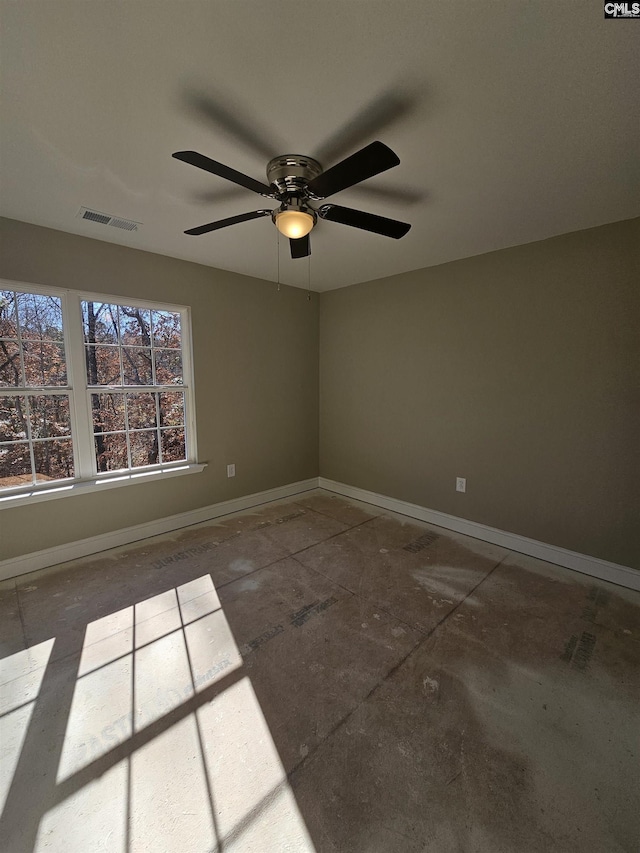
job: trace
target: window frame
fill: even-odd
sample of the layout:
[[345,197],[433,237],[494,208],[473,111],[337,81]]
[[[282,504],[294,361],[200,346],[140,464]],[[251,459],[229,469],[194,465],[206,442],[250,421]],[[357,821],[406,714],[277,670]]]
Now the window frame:
[[[0,386],[0,396],[65,394],[69,398],[70,431],[73,451],[74,477],[41,483],[0,488],[0,507],[17,505],[39,499],[69,495],[82,491],[94,490],[203,470],[205,466],[197,461],[197,447],[191,316],[190,307],[134,297],[0,279],[0,289],[57,297],[61,303],[67,382],[65,386],[24,388],[16,386]],[[91,400],[91,394],[106,393],[111,389],[126,393],[167,391],[167,386],[108,386],[90,386],[87,381],[82,311],[82,301],[91,301],[180,314],[180,328],[183,383],[170,389],[184,393],[185,417],[185,460],[176,461],[103,472],[98,471],[95,449]]]

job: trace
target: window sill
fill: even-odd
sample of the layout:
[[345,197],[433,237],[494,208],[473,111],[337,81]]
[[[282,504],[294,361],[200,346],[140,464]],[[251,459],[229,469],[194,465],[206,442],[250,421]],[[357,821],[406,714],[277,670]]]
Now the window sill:
[[112,476],[102,476],[98,478],[70,483],[59,482],[57,485],[34,487],[28,490],[0,496],[0,509],[16,507],[52,499],[84,494],[139,483],[143,483],[188,474],[198,473],[204,470],[206,463],[184,463],[182,465],[123,473],[116,473]]

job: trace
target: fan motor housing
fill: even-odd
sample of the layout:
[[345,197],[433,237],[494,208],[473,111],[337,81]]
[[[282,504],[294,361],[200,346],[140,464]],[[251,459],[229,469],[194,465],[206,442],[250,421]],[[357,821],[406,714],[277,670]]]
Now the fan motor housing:
[[269,183],[275,187],[279,194],[288,194],[296,196],[305,195],[305,188],[310,181],[322,173],[322,166],[318,161],[308,156],[287,154],[279,156],[269,161],[266,172]]

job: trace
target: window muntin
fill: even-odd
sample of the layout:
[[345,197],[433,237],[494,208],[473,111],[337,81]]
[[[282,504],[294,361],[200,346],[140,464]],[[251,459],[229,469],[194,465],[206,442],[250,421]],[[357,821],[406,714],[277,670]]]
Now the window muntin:
[[94,431],[96,468],[99,473],[186,460],[185,407],[185,392],[172,390],[183,385],[181,318],[178,312],[156,311],[134,305],[88,301],[82,301],[83,335],[85,347],[87,381],[90,391],[103,386],[109,387],[101,393],[89,393]]
[[67,371],[61,298],[49,294],[1,289],[0,298],[0,489],[30,485],[75,477],[75,464],[70,415],[71,391],[60,392],[68,388]]
[[54,387],[67,385],[66,364],[61,300],[54,296],[9,290],[0,290],[0,353],[2,357],[0,364],[0,385],[20,387]]
[[91,394],[91,400],[97,469],[101,472],[186,460],[185,404],[183,391],[116,391],[111,389],[98,394]]
[[[42,485],[52,480],[88,480],[109,472],[170,467],[194,461],[195,453],[190,366],[188,309],[124,301],[6,283],[0,293],[0,492]],[[87,388],[84,395],[79,383]]]

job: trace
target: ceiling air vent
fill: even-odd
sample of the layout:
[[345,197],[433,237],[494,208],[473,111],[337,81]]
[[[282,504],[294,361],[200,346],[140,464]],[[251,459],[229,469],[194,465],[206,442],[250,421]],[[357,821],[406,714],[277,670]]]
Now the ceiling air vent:
[[79,218],[129,231],[136,231],[141,223],[113,216],[99,212],[83,207],[81,207],[76,217]]

